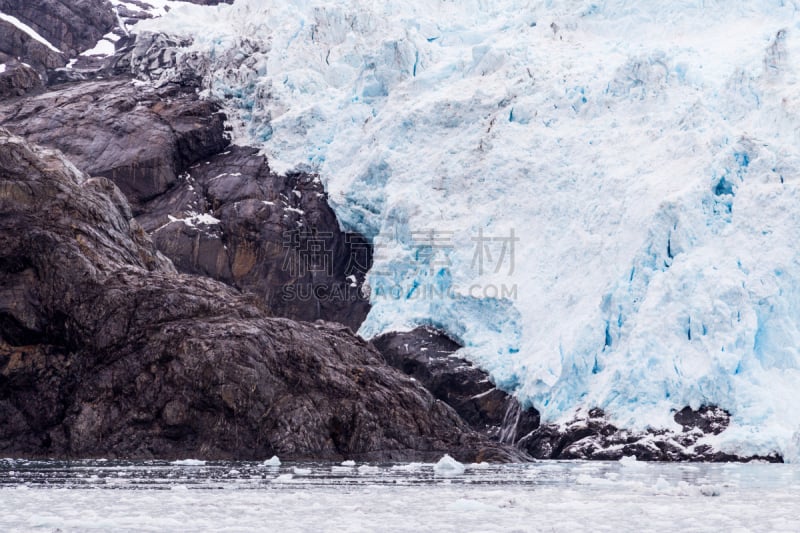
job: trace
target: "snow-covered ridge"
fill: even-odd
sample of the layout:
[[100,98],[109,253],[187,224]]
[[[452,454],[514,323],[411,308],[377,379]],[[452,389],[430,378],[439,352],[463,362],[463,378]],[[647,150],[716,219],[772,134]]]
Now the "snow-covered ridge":
[[[376,245],[376,262],[371,275],[374,309],[360,332],[366,336],[427,322],[444,328],[467,346],[463,352],[490,372],[498,384],[537,406],[550,421],[569,416],[578,405],[603,407],[621,427],[671,426],[671,409],[713,403],[733,413],[732,424],[713,444],[744,454],[778,452],[797,459],[800,414],[791,401],[800,382],[800,221],[798,59],[800,55],[800,19],[797,2],[773,1],[478,1],[302,1],[238,0],[233,6],[176,6],[163,18],[138,24],[136,30],[157,29],[194,37],[193,49],[209,57],[208,93],[225,100],[240,141],[261,144],[278,172],[297,167],[319,171],[342,223],[367,235]],[[513,265],[501,247],[517,237]],[[479,270],[477,251],[488,262]]]

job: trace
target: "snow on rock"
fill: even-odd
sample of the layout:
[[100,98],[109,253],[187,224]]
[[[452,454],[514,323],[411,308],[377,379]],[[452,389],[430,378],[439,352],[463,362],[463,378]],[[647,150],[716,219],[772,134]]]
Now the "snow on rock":
[[112,55],[115,51],[115,47],[114,43],[110,40],[103,38],[91,49],[85,51],[80,55],[87,56],[107,56]]
[[434,466],[434,472],[437,476],[448,477],[455,477],[464,474],[465,470],[465,466],[461,463],[457,461],[449,455],[445,454]]
[[61,51],[43,37],[34,29],[13,16],[0,12],[0,19],[13,25],[33,39],[44,45],[52,51],[57,53],[61,53]]
[[359,333],[367,337],[428,323],[443,329],[466,347],[460,352],[489,372],[497,385],[540,410],[544,421],[567,421],[577,407],[601,407],[619,428],[675,427],[671,414],[685,406],[717,405],[731,413],[731,426],[713,440],[723,451],[744,455],[777,453],[799,460],[791,436],[800,429],[800,411],[793,406],[800,377],[800,142],[800,100],[795,89],[800,78],[800,17],[797,0],[699,2],[555,0],[551,2],[405,1],[238,0],[232,6],[176,6],[162,18],[137,24],[136,30],[161,30],[194,38],[190,50],[207,58],[206,93],[224,100],[238,142],[261,144],[277,173],[295,169],[319,172],[342,225],[365,234],[375,245],[375,262],[369,277],[373,309]]
[[190,227],[194,227],[198,224],[205,225],[216,225],[220,223],[220,220],[207,213],[198,213],[191,211],[187,213],[186,218],[178,218],[168,214],[169,223],[177,222],[181,222]]

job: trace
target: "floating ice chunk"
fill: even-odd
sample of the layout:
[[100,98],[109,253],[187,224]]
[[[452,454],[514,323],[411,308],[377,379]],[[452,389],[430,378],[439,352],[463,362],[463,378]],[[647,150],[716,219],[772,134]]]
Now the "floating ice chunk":
[[622,466],[629,467],[640,467],[645,465],[645,463],[638,460],[634,454],[630,456],[624,456],[620,458],[619,462]]
[[448,504],[448,510],[460,513],[497,513],[502,511],[502,509],[496,505],[468,498],[460,498]]
[[185,459],[181,460],[172,461],[171,465],[182,466],[201,466],[206,465],[206,461],[202,460],[194,459]]
[[699,487],[699,491],[703,496],[712,497],[716,497],[721,495],[720,487],[713,485],[703,485]]
[[6,64],[2,63],[1,65],[0,63],[0,74],[1,74],[5,73],[7,66],[6,68]]
[[356,462],[353,460],[346,460],[341,463],[341,466],[350,467],[354,467],[356,466]]
[[299,475],[306,476],[311,474],[312,470],[308,468],[297,467],[293,467],[293,471],[295,475]]
[[439,476],[446,477],[453,477],[461,475],[465,472],[465,466],[447,454],[446,454],[434,465],[434,473]]
[[391,467],[392,470],[410,472],[417,472],[421,470],[425,466],[423,463],[414,462],[400,465],[395,465]]
[[654,486],[655,490],[659,492],[664,492],[668,491],[671,487],[669,483],[663,476],[659,476],[659,477]]
[[278,467],[282,464],[278,456],[274,456],[269,459],[264,461],[261,466],[274,467]]
[[372,465],[362,465],[357,468],[359,474],[362,475],[375,474],[379,472],[380,471],[379,467]]

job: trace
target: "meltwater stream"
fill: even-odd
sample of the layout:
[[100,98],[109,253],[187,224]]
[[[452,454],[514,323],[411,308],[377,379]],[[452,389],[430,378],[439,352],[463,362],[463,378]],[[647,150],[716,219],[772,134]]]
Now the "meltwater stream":
[[589,528],[596,531],[670,530],[699,531],[800,531],[800,468],[796,465],[742,464],[659,464],[635,462],[544,462],[504,465],[466,465],[465,473],[448,478],[437,474],[432,464],[285,463],[278,467],[251,462],[165,462],[83,461],[79,462],[0,460],[0,531],[199,531],[329,531],[574,531]]

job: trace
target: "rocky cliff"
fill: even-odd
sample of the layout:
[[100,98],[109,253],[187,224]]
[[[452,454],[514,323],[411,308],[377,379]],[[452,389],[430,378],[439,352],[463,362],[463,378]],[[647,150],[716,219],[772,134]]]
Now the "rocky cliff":
[[121,191],[108,179],[85,176],[59,153],[30,145],[4,130],[0,134],[0,452],[5,455],[95,457],[180,457],[261,458],[276,454],[288,457],[398,459],[452,452],[464,459],[512,457],[467,428],[458,415],[417,383],[386,366],[380,355],[368,344],[334,323],[305,324],[271,317],[263,303],[207,278],[179,274],[138,225]]

